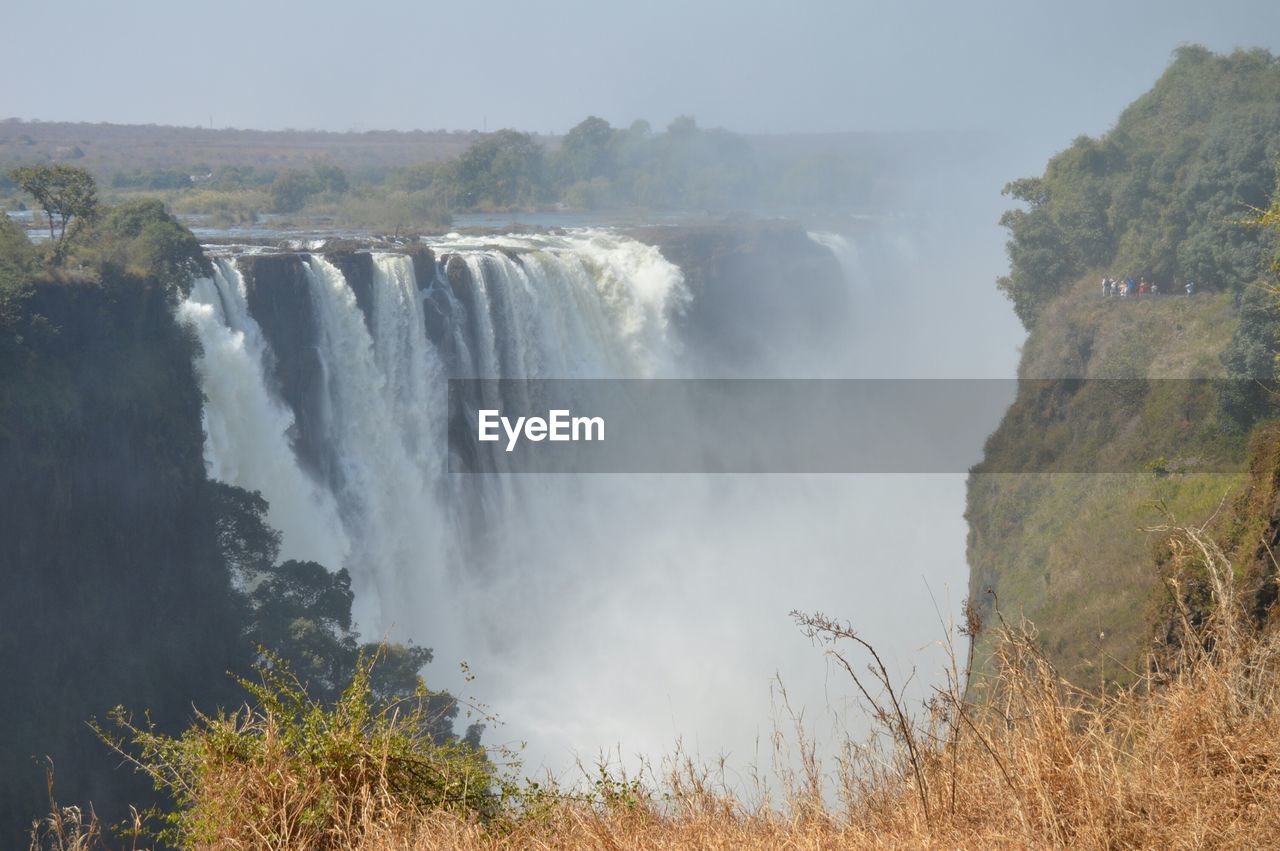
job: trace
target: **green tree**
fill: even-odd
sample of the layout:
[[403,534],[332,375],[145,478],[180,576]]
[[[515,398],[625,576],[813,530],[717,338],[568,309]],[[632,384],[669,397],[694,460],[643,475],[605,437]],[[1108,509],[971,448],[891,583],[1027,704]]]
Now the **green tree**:
[[[344,568],[334,572],[315,562],[290,560],[277,564],[281,535],[266,522],[267,502],[258,494],[217,482],[208,482],[208,500],[215,519],[218,545],[224,561],[246,593],[247,612],[244,636],[251,646],[267,651],[258,661],[269,665],[274,657],[285,662],[315,699],[324,702],[336,701],[343,685],[353,677],[361,654],[378,651],[378,644],[361,643],[353,626],[351,610],[354,597],[349,573]],[[432,660],[432,650],[410,644],[392,644],[380,651],[385,658],[373,675],[372,686],[379,697],[390,699],[415,693],[421,669]],[[451,714],[446,711],[438,717],[442,726],[434,732],[441,741],[452,735]]]
[[37,265],[36,251],[22,228],[7,215],[0,211],[0,281],[16,282],[27,277]]
[[330,164],[318,164],[313,167],[314,178],[319,191],[328,192],[341,195],[347,192],[350,184],[346,173],[341,167]]
[[449,164],[447,171],[448,199],[465,208],[504,208],[533,204],[543,195],[543,154],[541,146],[527,133],[504,128],[473,143],[459,159]]
[[668,135],[675,138],[684,137],[693,137],[698,131],[696,119],[692,116],[685,115],[681,115],[673,119],[668,126],[667,131]]
[[132,271],[141,277],[157,280],[173,293],[188,293],[194,277],[210,274],[211,269],[195,236],[165,209],[162,201],[152,198],[142,198],[109,208],[105,214],[99,216],[78,257]]
[[269,192],[272,212],[283,213],[297,212],[302,209],[309,197],[322,189],[314,175],[303,171],[291,170],[277,177],[271,186]]
[[232,191],[246,188],[254,184],[254,166],[247,166],[225,165],[219,167],[214,173],[208,187],[218,191]]
[[396,188],[412,192],[426,190],[432,188],[441,166],[433,162],[427,162],[404,168],[398,171],[394,177],[393,184]]
[[599,177],[611,177],[614,171],[613,148],[614,130],[608,122],[596,116],[590,116],[571,129],[564,138],[558,160],[561,181],[566,185]]
[[22,228],[0,210],[0,367],[16,365],[17,356],[24,348],[25,329],[33,319],[27,307],[32,291],[31,276],[37,265],[36,252]]
[[[45,212],[49,224],[50,240],[54,242],[53,263],[58,266],[64,257],[69,224],[76,218],[90,222],[98,210],[97,187],[93,177],[83,168],[61,164],[21,167],[11,171],[10,176],[24,191],[33,196]],[[55,218],[59,224],[55,242]]]
[[279,554],[281,534],[266,523],[268,504],[259,492],[252,492],[223,483],[211,480],[206,485],[210,511],[215,520],[216,541],[224,563],[242,586],[250,586],[273,567]]
[[1261,419],[1275,416],[1277,405],[1276,375],[1280,364],[1280,177],[1269,205],[1266,209],[1255,209],[1254,215],[1245,222],[1260,237],[1259,250],[1271,279],[1262,278],[1243,291],[1240,301],[1240,319],[1230,344],[1223,352],[1222,361],[1233,381],[1224,383],[1220,401],[1224,412],[1243,430]]
[[[284,658],[317,698],[327,700],[335,698],[356,660],[359,648],[352,626],[351,609],[353,599],[348,572],[344,569],[333,573],[315,562],[290,560],[264,570],[249,595],[253,614],[246,636],[253,645],[266,648]],[[430,660],[430,651],[426,651],[425,663]]]

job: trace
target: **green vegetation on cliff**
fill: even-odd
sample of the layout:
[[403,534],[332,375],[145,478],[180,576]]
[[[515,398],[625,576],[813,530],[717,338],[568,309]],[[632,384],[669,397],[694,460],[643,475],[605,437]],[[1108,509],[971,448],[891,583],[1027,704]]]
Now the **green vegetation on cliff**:
[[[997,599],[1006,618],[1028,617],[1037,625],[1044,648],[1063,672],[1078,682],[1096,681],[1101,676],[1127,678],[1122,666],[1136,669],[1148,628],[1148,603],[1156,579],[1149,546],[1160,536],[1143,530],[1168,522],[1168,514],[1190,523],[1208,517],[1239,480],[1239,474],[1218,472],[1239,467],[1245,443],[1237,431],[1227,434],[1218,396],[1220,381],[1226,375],[1218,356],[1229,343],[1239,321],[1228,293],[1103,300],[1090,278],[1050,303],[1024,348],[1019,396],[987,444],[984,460],[971,474],[968,496],[970,595],[991,624]],[[1080,383],[1034,381],[1047,378],[1084,378]],[[988,469],[1037,471],[991,474]]]
[[[1153,625],[1163,617],[1153,545],[1163,536],[1146,530],[1171,522],[1198,524],[1228,508],[1243,471],[1250,424],[1275,410],[1267,384],[1274,376],[1278,310],[1266,277],[1271,248],[1268,230],[1246,225],[1276,186],[1275,158],[1280,152],[1280,62],[1263,50],[1216,56],[1199,47],[1183,48],[1153,89],[1127,108],[1114,128],[1100,139],[1080,138],[1050,161],[1043,177],[1012,182],[1006,191],[1028,206],[1008,212],[1010,274],[999,282],[1030,331],[1019,370],[1020,379],[1093,379],[1076,383],[1026,381],[971,476],[968,496],[970,595],[990,624],[997,604],[1005,618],[1031,618],[1051,661],[1075,682],[1130,681],[1152,647]],[[1099,281],[1107,275],[1154,279],[1161,287],[1159,296],[1104,297]],[[1182,294],[1186,279],[1199,283],[1196,296]],[[1021,469],[1037,472],[1004,476],[988,471]]]
[[1211,290],[1240,290],[1257,278],[1261,254],[1259,231],[1238,227],[1253,207],[1263,207],[1275,180],[1275,160],[1280,154],[1280,62],[1265,50],[1242,51],[1218,57],[1199,46],[1176,50],[1175,60],[1154,87],[1124,111],[1113,129],[1098,139],[1082,136],[1050,160],[1043,176],[1012,181],[1004,191],[1027,206],[1007,212],[1001,222],[1010,230],[1010,273],[998,283],[1027,327],[1033,326],[1048,303],[1088,271],[1149,277],[1169,293],[1188,278]]
[[221,565],[206,500],[200,391],[192,368],[192,340],[173,318],[171,300],[162,287],[109,273],[96,280],[28,280],[15,333],[6,333],[0,375],[0,561],[5,567],[6,592],[0,596],[0,674],[8,698],[0,703],[0,724],[6,732],[0,751],[0,844],[17,848],[22,830],[43,805],[41,756],[51,756],[67,793],[96,805],[105,817],[118,818],[125,801],[146,801],[139,784],[118,771],[84,723],[119,703],[149,707],[168,729],[183,723],[191,705],[231,698],[224,672],[245,656],[239,648],[240,611],[227,572]]
[[[208,480],[205,469],[202,397],[194,366],[198,342],[175,317],[176,302],[208,265],[196,239],[156,201],[143,199],[101,210],[71,231],[62,247],[32,245],[8,218],[0,215],[0,560],[7,588],[0,598],[0,678],[6,694],[0,713],[0,846],[18,847],[32,819],[46,810],[43,757],[57,766],[59,792],[113,823],[130,803],[145,804],[147,784],[120,766],[85,723],[121,705],[148,713],[158,734],[183,730],[195,708],[208,712],[241,699],[227,671],[247,672],[255,662],[286,661],[314,701],[331,704],[355,674],[363,646],[352,626],[350,577],[313,563],[278,562],[279,535],[265,523],[266,505],[260,496]],[[419,693],[428,725],[418,732],[426,739],[474,750],[480,730],[459,741],[452,734],[457,702],[422,688],[418,673],[432,655],[425,647],[387,647],[368,685],[382,701]]]

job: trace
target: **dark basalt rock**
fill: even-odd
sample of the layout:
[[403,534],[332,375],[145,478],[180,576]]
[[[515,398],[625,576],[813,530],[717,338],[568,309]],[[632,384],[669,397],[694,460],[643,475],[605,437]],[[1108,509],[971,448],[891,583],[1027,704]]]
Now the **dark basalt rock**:
[[[458,255],[447,255],[444,264],[445,275],[449,288],[462,312],[465,316],[453,318],[455,322],[462,321],[466,330],[465,339],[469,341],[476,341],[480,339],[479,308],[476,293],[476,285],[470,270],[463,258]],[[455,372],[450,373],[456,377],[476,377],[469,374],[465,375]],[[458,369],[462,368],[463,364],[458,364]]]
[[426,290],[423,306],[423,320],[426,336],[429,341],[442,356],[448,376],[459,376],[461,367],[460,354],[457,350],[453,328],[458,318],[454,316],[454,306],[456,302],[451,301],[444,284],[440,283]]
[[341,271],[353,293],[364,318],[366,327],[372,336],[373,296],[373,257],[368,251],[347,248],[343,250],[331,251],[326,249],[322,255]]
[[238,259],[238,266],[244,277],[248,307],[261,329],[274,355],[273,374],[279,394],[295,414],[294,446],[304,464],[327,479],[330,472],[322,431],[322,407],[324,396],[324,371],[317,344],[317,331],[308,280],[304,267],[304,254],[277,254],[247,255]]
[[469,268],[463,258],[456,254],[446,255],[445,264],[445,274],[454,292],[460,299],[464,298],[468,301],[473,300],[470,292],[474,286]]
[[219,551],[205,475],[201,421],[202,399],[194,367],[194,338],[176,319],[170,294],[159,284],[104,269],[102,283],[73,280],[36,283],[20,318],[31,331],[14,355],[0,354],[0,561],[6,585],[0,599],[0,677],[5,685],[0,711],[6,734],[0,737],[0,848],[25,848],[33,816],[47,810],[41,757],[48,755],[57,767],[60,798],[91,803],[105,824],[113,824],[129,815],[128,805],[151,806],[149,785],[131,771],[120,771],[85,722],[115,704],[144,707],[159,731],[176,735],[190,722],[193,705],[205,713],[238,698],[224,673],[248,661],[238,642],[240,616]]
[[414,269],[416,282],[419,290],[427,290],[432,284],[436,274],[436,257],[434,252],[430,247],[420,244],[415,244],[405,248],[405,253],[411,258]]

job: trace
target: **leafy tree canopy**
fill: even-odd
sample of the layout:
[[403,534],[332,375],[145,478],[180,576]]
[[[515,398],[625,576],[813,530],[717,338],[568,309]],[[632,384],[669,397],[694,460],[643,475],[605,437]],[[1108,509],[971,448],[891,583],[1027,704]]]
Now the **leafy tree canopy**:
[[278,176],[269,188],[271,210],[278,213],[298,212],[304,205],[308,197],[319,191],[319,185],[312,175],[302,171],[292,170]]
[[559,160],[559,171],[563,182],[570,183],[580,180],[589,180],[600,176],[609,177],[617,167],[612,148],[615,131],[608,122],[592,115],[570,130],[563,140]]
[[450,201],[464,207],[506,207],[534,204],[543,196],[543,150],[529,134],[506,128],[477,141],[457,160],[446,165],[449,187]]
[[0,211],[0,364],[6,364],[22,351],[25,326],[32,320],[26,305],[31,292],[31,277],[38,264],[38,254],[21,227],[5,214]]
[[[208,483],[210,505],[216,519],[217,541],[224,563],[232,570],[245,594],[248,611],[244,636],[250,644],[268,651],[259,660],[268,665],[273,657],[285,661],[315,698],[327,703],[336,700],[343,685],[352,678],[362,652],[368,654],[378,650],[383,657],[372,676],[372,688],[379,697],[389,699],[414,694],[420,685],[419,672],[432,658],[431,649],[397,643],[380,649],[376,643],[362,643],[353,627],[351,609],[354,597],[349,573],[344,569],[333,572],[315,562],[290,560],[277,564],[281,535],[266,522],[267,502],[258,494],[213,481]],[[448,698],[441,696],[438,737],[449,737],[453,716]]]
[[175,293],[187,293],[194,277],[212,273],[197,238],[174,217],[168,213],[160,199],[144,198],[126,202],[110,208],[98,218],[76,255],[82,261],[99,265],[109,265],[132,272],[140,277],[156,280]]
[[[61,164],[20,167],[11,171],[10,176],[24,191],[33,196],[44,211],[49,224],[50,239],[55,245],[53,256],[55,265],[59,265],[65,255],[65,243],[69,224],[76,218],[86,222],[93,219],[98,209],[97,188],[93,177],[83,168]],[[55,219],[57,223],[57,233],[55,238]]]
[[1099,139],[1082,136],[1050,160],[1043,176],[1010,182],[1004,192],[1023,204],[1005,213],[1000,223],[1009,230],[1010,273],[998,282],[1027,328],[1033,325],[1043,305],[1089,270],[1101,268],[1116,275],[1144,275],[1171,289],[1190,278],[1202,288],[1241,290],[1260,274],[1259,233],[1239,226],[1251,207],[1262,207],[1275,180],[1275,161],[1280,152],[1280,62],[1265,50],[1252,50],[1217,56],[1200,46],[1177,49],[1173,62],[1151,90],[1125,109],[1114,128]]

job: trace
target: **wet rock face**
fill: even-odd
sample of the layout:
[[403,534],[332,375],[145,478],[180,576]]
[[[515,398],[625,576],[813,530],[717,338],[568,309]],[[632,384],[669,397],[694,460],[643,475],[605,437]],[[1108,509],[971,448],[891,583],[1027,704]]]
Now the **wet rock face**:
[[[458,255],[448,255],[444,263],[445,276],[450,290],[463,316],[452,316],[453,321],[465,323],[465,340],[477,340],[481,337],[479,321],[480,308],[476,292],[476,285],[470,269],[462,257]],[[475,377],[470,375],[462,376],[457,371],[458,365],[455,352],[455,362],[450,369],[450,375],[460,377]]]
[[273,375],[280,395],[295,414],[296,433],[292,438],[301,460],[323,476],[326,472],[325,452],[322,434],[322,410],[324,371],[319,355],[312,299],[304,267],[305,255],[291,254],[244,255],[236,262],[244,277],[249,311],[261,328],[274,356]]
[[472,291],[474,286],[469,268],[463,258],[455,253],[447,256],[445,263],[445,273],[449,283],[455,294],[461,299],[469,303],[473,301]]
[[33,815],[49,808],[32,754],[48,755],[58,767],[58,792],[65,800],[90,801],[105,824],[127,817],[129,804],[150,805],[150,786],[101,756],[101,744],[84,722],[112,704],[137,702],[161,730],[176,733],[189,723],[193,704],[206,712],[239,697],[221,685],[248,660],[239,649],[240,618],[217,543],[204,468],[200,386],[195,373],[193,335],[177,319],[166,286],[109,271],[101,282],[40,283],[19,309],[36,332],[23,344],[32,361],[0,357],[0,562],[6,585],[0,597],[0,675],[5,686],[0,711],[7,733],[0,737],[0,848],[26,848]]
[[733,222],[721,224],[652,227],[635,230],[630,235],[659,249],[665,258],[681,268],[692,299],[676,322],[688,350],[699,365],[711,368],[730,367],[766,373],[788,353],[803,349],[817,353],[836,344],[850,317],[851,305],[841,265],[830,250],[812,241],[801,226],[787,222]]
[[373,256],[367,251],[344,250],[335,252],[326,251],[323,256],[341,271],[348,284],[355,296],[357,304],[364,318],[366,327],[372,335],[373,297]]
[[425,333],[428,340],[445,358],[449,376],[455,374],[455,364],[450,359],[455,356],[452,329],[454,320],[453,307],[443,287],[436,286],[426,288],[423,304],[423,320]]
[[412,261],[414,269],[416,282],[419,290],[426,290],[432,285],[436,272],[436,257],[434,251],[429,247],[420,244],[416,244],[409,247],[406,252]]

